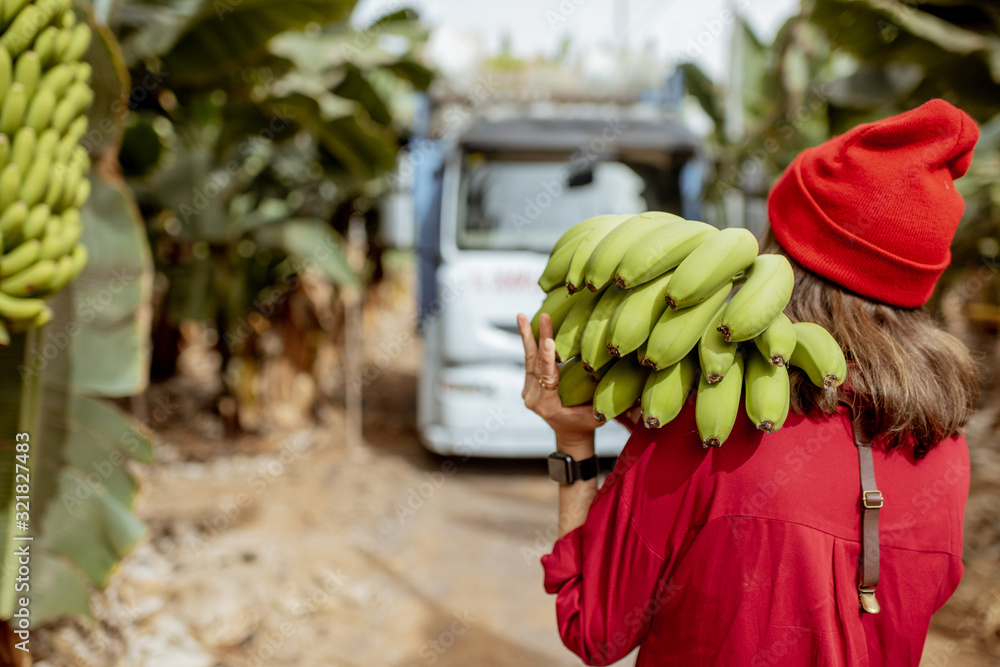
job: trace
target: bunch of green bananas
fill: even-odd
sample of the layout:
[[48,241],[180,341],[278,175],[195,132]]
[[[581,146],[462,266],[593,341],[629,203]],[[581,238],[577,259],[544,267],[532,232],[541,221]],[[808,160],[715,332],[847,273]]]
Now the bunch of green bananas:
[[78,243],[82,229],[79,210],[90,194],[88,153],[80,144],[88,125],[86,113],[95,97],[90,86],[91,65],[80,61],[90,44],[91,30],[87,24],[78,22],[68,0],[0,0],[0,346],[9,342],[9,333],[45,325],[53,315],[43,298],[56,293],[81,272],[87,260],[87,249]]
[[846,360],[838,343],[823,327],[809,322],[793,323],[784,313],[795,282],[789,261],[781,255],[759,254],[756,238],[745,229],[717,229],[709,225],[658,211],[634,215],[603,215],[580,222],[557,240],[539,282],[547,296],[531,323],[537,338],[541,313],[549,313],[553,324],[557,358],[561,363],[559,393],[564,406],[592,403],[598,420],[612,419],[640,401],[644,426],[655,429],[676,418],[696,384],[696,422],[704,446],[720,446],[731,434],[743,396],[748,416],[758,428],[770,433],[782,427],[789,410],[790,387],[786,363],[803,369],[813,383],[825,388],[840,386],[846,376]]

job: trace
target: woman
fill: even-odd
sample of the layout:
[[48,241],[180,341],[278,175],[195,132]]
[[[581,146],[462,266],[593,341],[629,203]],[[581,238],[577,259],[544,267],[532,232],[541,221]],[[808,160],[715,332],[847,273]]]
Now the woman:
[[[974,409],[979,387],[971,354],[921,309],[950,260],[950,243],[965,206],[952,181],[967,171],[979,132],[971,117],[942,100],[934,100],[914,110],[856,128],[798,156],[768,197],[771,228],[761,251],[787,254],[796,271],[796,286],[786,312],[792,320],[818,322],[834,335],[849,358],[848,380],[838,389],[818,390],[796,369],[791,372],[793,411],[780,431],[765,436],[741,412],[732,435],[720,449],[702,449],[696,430],[692,396],[681,415],[660,430],[635,427],[613,471],[599,491],[594,477],[559,486],[559,540],[543,561],[546,590],[556,595],[558,625],[565,645],[591,665],[612,664],[640,645],[637,665],[918,665],[931,616],[956,589],[962,574],[962,525],[969,480],[969,456],[961,430]],[[525,403],[553,426],[558,451],[578,462],[593,458],[596,422],[589,407],[561,407],[550,319],[544,315],[537,344],[524,314],[517,315],[526,353]]]

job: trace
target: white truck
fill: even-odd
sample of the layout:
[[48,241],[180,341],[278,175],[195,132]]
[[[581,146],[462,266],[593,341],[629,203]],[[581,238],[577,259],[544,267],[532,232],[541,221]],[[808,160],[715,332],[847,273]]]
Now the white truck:
[[[444,456],[545,457],[554,449],[554,436],[544,421],[524,407],[521,396],[524,380],[523,349],[516,325],[517,312],[533,315],[545,295],[536,283],[556,239],[572,225],[592,215],[660,210],[698,218],[701,178],[698,140],[672,115],[660,112],[631,115],[621,109],[584,115],[552,114],[543,118],[527,116],[478,120],[451,143],[437,142],[431,152],[439,159],[426,161],[416,177],[417,231],[415,243],[419,261],[419,328],[423,338],[423,363],[418,385],[418,431],[425,447]],[[614,422],[597,429],[597,454],[616,457],[628,436],[624,427]]]

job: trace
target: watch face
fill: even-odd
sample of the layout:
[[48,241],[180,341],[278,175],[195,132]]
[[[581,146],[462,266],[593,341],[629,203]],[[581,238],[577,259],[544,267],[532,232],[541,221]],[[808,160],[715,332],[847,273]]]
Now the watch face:
[[548,469],[550,478],[562,484],[569,484],[569,469],[571,458],[567,455],[558,452],[551,454],[548,458]]

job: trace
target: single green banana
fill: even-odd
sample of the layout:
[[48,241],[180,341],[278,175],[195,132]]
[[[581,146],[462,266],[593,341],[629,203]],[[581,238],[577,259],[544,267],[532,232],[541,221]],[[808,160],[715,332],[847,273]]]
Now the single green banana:
[[70,254],[72,250],[77,244],[82,233],[82,222],[78,209],[68,209],[61,215],[62,221],[62,234],[63,244],[60,250],[60,255]]
[[50,159],[54,158],[60,144],[60,137],[59,132],[52,128],[48,128],[40,133],[36,142],[35,159],[46,156]]
[[639,364],[634,354],[622,358],[615,363],[599,382],[593,398],[594,415],[597,420],[603,422],[614,418],[629,409],[641,396],[648,374],[648,370]]
[[28,100],[25,89],[20,83],[15,82],[11,84],[3,103],[2,109],[0,109],[0,131],[11,137],[19,129],[22,123]]
[[73,66],[65,64],[58,64],[46,72],[42,77],[39,84],[40,89],[50,90],[58,97],[64,96],[74,80],[74,70]]
[[13,79],[13,62],[7,50],[0,45],[0,102],[6,97]]
[[757,349],[748,349],[745,373],[745,404],[748,417],[759,429],[771,434],[781,428],[787,417],[790,404],[790,387],[787,369],[783,366],[772,365]]
[[820,325],[809,322],[799,322],[793,324],[796,336],[796,344],[788,363],[805,371],[812,383],[819,387],[836,387],[843,383],[847,370],[845,356],[840,346],[830,333]]
[[763,333],[753,339],[759,351],[773,365],[784,366],[790,358],[796,346],[796,332],[789,318],[784,313],[780,313]]
[[54,46],[55,38],[59,30],[54,26],[48,26],[37,35],[33,47],[35,51],[39,56],[43,65],[47,67],[52,65],[55,60],[55,51]]
[[0,292],[0,316],[10,320],[22,320],[31,319],[37,316],[46,309],[46,303],[41,299],[27,298],[19,298]]
[[[51,211],[45,203],[39,203],[27,210],[27,215],[23,227],[23,237],[27,240],[40,238],[44,232],[47,224],[52,216]],[[27,206],[22,200],[15,205]]]
[[67,254],[62,256],[56,260],[56,270],[53,276],[46,286],[45,291],[46,295],[51,295],[56,293],[62,289],[69,281],[72,275],[73,265],[74,264],[72,255]]
[[42,71],[42,66],[38,54],[29,50],[18,57],[14,67],[13,80],[23,85],[28,99],[32,97],[37,89]]
[[696,397],[695,414],[698,432],[704,447],[719,447],[729,438],[738,416],[743,385],[744,363],[742,355],[737,353],[733,364],[722,380],[710,384],[702,373]]
[[650,364],[646,363],[646,352],[648,343],[648,339],[644,341],[636,351],[636,355],[638,360],[641,365],[646,366],[650,366]]
[[45,2],[38,5],[29,4],[14,17],[13,21],[0,37],[0,45],[5,48],[12,58],[19,56],[34,40],[43,27],[47,25],[51,17],[46,15],[44,7]]
[[56,105],[50,120],[51,126],[60,132],[66,132],[70,124],[80,113],[88,108],[93,99],[93,92],[87,84],[73,83],[66,95]]
[[605,236],[593,251],[585,266],[584,275],[587,288],[593,291],[601,290],[615,280],[615,272],[624,255],[628,252],[637,239],[655,231],[661,230],[671,223],[684,220],[677,216],[661,212],[647,212],[628,219]]
[[92,66],[86,62],[79,62],[75,64],[73,81],[89,84],[92,77]]
[[579,240],[598,224],[612,216],[607,214],[603,214],[588,218],[576,224],[565,232],[562,235],[556,242],[553,247],[553,251],[558,249],[575,240]]
[[73,28],[77,23],[76,17],[75,13],[71,10],[66,10],[59,18],[59,23],[60,27],[65,28]]
[[25,115],[24,122],[26,126],[33,128],[36,132],[40,133],[47,128],[50,121],[56,105],[56,97],[54,92],[47,88],[41,88],[30,102]]
[[693,305],[715,293],[720,287],[734,279],[735,275],[749,267],[757,255],[758,245],[754,235],[746,229],[738,228],[727,228],[711,236],[695,249],[678,265],[666,296],[668,306],[672,308],[681,308]]
[[666,308],[664,296],[672,277],[672,273],[666,273],[655,279],[631,290],[629,295],[623,300],[614,313],[609,324],[607,344],[608,352],[614,357],[622,357],[636,350],[649,336],[654,326]]
[[611,320],[621,302],[629,295],[630,291],[612,286],[605,290],[591,313],[582,333],[580,343],[580,353],[584,367],[590,372],[594,372],[602,368],[613,359],[607,348],[607,341]]
[[580,343],[584,327],[604,292],[592,292],[580,290],[580,296],[561,324],[554,339],[556,356],[558,360],[567,360],[580,354]]
[[794,285],[794,276],[790,263],[783,255],[765,254],[755,258],[751,267],[746,275],[746,280],[730,301],[721,319],[719,329],[727,341],[738,342],[749,340],[763,333],[784,309],[790,298]]
[[63,164],[57,164],[52,167],[46,189],[43,196],[43,201],[53,209],[57,208],[62,200],[63,194],[63,190],[66,179],[68,168]]
[[4,210],[11,205],[17,200],[21,182],[21,171],[18,165],[12,163],[5,166],[0,173],[0,210]]
[[79,184],[83,176],[79,170],[71,167],[67,171],[65,179],[62,186],[62,194],[58,202],[53,208],[57,211],[66,211],[71,210],[76,197]]
[[675,268],[695,249],[710,237],[718,233],[716,228],[703,222],[682,220],[672,225],[650,232],[636,239],[631,247],[622,258],[616,270],[616,283],[623,288],[635,287],[651,280]]
[[53,43],[53,53],[54,59],[58,62],[62,62],[63,60],[62,56],[66,51],[72,39],[72,30],[68,29],[58,29],[55,35]]
[[[552,321],[553,335],[557,333],[562,323],[581,295],[575,294],[571,295],[561,286],[547,293],[547,294],[540,308],[532,318],[531,325],[536,341],[540,334],[540,317],[542,313],[548,313]],[[88,183],[85,179],[79,184]]]
[[9,160],[10,162],[18,165],[23,172],[31,165],[34,155],[36,144],[36,133],[34,129],[28,126],[22,126],[16,133],[12,142]]
[[72,121],[60,140],[60,148],[64,147],[69,150],[75,149],[87,131],[89,122],[86,114],[82,114]]
[[0,4],[0,8],[2,8],[2,17],[3,25],[9,26],[16,16],[29,1],[30,0],[3,0],[2,4]]
[[683,408],[692,387],[697,371],[697,365],[693,357],[687,356],[677,363],[665,369],[651,372],[645,383],[641,399],[642,413],[645,426],[649,428],[658,428],[673,420]]
[[574,357],[560,366],[559,371],[559,380],[557,390],[563,406],[567,407],[591,403],[599,381],[586,372],[579,357]]
[[30,167],[25,173],[18,195],[28,206],[32,206],[41,201],[49,182],[52,159],[45,155],[41,155],[33,161]]
[[553,249],[543,272],[538,280],[538,284],[545,292],[549,292],[557,287],[564,287],[568,268],[574,252],[582,239],[582,234],[562,245]]
[[719,320],[726,305],[722,305],[716,312],[698,343],[698,351],[699,361],[703,376],[707,383],[714,384],[722,380],[733,364],[738,353],[737,344],[726,341],[721,334],[713,324]]
[[88,250],[84,245],[78,244],[73,249],[71,253],[72,264],[71,269],[70,276],[67,282],[74,280],[83,270],[87,264],[88,256]]
[[40,256],[42,260],[55,260],[60,256],[63,245],[63,226],[62,217],[53,215],[46,224],[45,232],[41,242],[41,247]]
[[713,294],[702,302],[688,308],[670,310],[664,305],[664,311],[650,332],[645,363],[655,369],[662,369],[676,364],[695,348],[709,326],[715,323],[714,316],[724,304],[733,286],[730,281],[721,287]]
[[595,249],[606,236],[617,227],[633,216],[629,215],[608,215],[598,222],[581,240],[574,253],[569,266],[566,277],[566,285],[569,292],[574,292],[584,287],[584,274],[587,263]]
[[18,297],[28,297],[44,290],[56,272],[56,262],[50,259],[46,259],[36,262],[20,272],[0,280],[0,290],[8,295]]
[[89,47],[91,39],[91,31],[88,25],[84,23],[79,23],[72,28],[71,37],[65,49],[60,55],[60,59],[65,63],[70,63],[78,61],[86,52]]
[[28,210],[26,206],[23,202],[16,202],[0,213],[0,232],[9,238],[13,238],[18,234],[22,232],[24,223],[27,217]]
[[91,191],[91,182],[87,179],[81,179],[78,184],[72,206],[79,209],[83,207],[90,195]]

